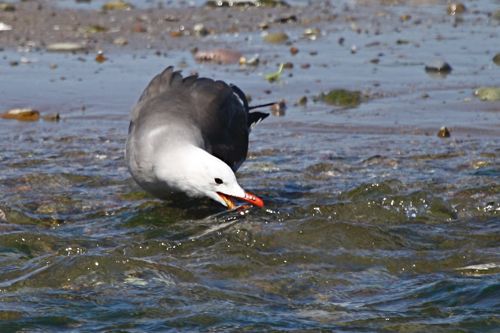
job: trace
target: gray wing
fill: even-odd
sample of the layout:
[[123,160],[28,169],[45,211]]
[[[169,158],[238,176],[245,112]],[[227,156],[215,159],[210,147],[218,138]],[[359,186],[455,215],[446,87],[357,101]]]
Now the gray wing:
[[222,81],[215,81],[211,79],[194,76],[183,78],[181,74],[170,66],[153,78],[142,94],[132,113],[132,118],[129,129],[129,133],[149,123],[148,128],[163,122],[180,121],[196,126],[200,130],[204,144],[203,148],[229,165],[233,170],[237,170],[246,157],[248,148],[248,137],[249,133],[248,120],[248,112],[234,93],[232,88]]

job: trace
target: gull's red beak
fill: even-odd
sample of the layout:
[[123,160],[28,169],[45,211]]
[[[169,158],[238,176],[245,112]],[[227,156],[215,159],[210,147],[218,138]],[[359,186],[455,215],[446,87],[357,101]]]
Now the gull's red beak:
[[[234,197],[234,198],[242,200],[260,208],[264,207],[264,203],[263,200],[255,195],[248,192],[245,192],[245,196],[243,197]],[[219,192],[216,193],[223,199],[226,204],[228,209],[233,209],[236,207],[235,203],[231,199],[232,197],[226,194]]]

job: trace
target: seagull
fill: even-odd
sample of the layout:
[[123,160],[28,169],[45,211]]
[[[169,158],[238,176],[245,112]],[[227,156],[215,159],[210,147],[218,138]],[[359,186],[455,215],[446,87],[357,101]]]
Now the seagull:
[[248,148],[248,139],[251,127],[265,118],[270,114],[249,110],[274,104],[274,102],[250,107],[244,93],[237,86],[194,75],[184,77],[170,65],[161,73],[154,77],[145,89],[132,111],[126,147],[126,160],[133,179],[146,191],[156,197],[164,199],[180,192],[190,197],[209,197],[229,209],[237,208],[234,200],[241,200],[262,208],[264,204],[262,199],[246,191],[239,185],[235,175],[236,171],[246,159]]

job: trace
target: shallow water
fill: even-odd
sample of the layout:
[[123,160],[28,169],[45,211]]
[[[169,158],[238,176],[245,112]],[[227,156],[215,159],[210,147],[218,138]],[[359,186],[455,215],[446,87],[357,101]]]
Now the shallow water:
[[[2,109],[33,105],[44,113],[61,113],[61,122],[21,122],[0,120],[0,209],[5,217],[0,219],[0,332],[35,331],[257,331],[414,332],[497,332],[500,326],[500,162],[500,102],[481,102],[472,95],[477,86],[498,85],[500,68],[493,63],[499,24],[486,14],[498,4],[494,1],[475,1],[461,20],[446,15],[445,2],[391,6],[359,7],[357,25],[369,32],[353,32],[351,23],[321,21],[322,36],[313,42],[302,37],[303,27],[287,29],[300,53],[291,57],[288,47],[263,44],[258,33],[213,36],[214,42],[235,45],[246,54],[259,53],[264,63],[256,68],[195,63],[189,51],[168,51],[166,56],[156,56],[153,50],[117,50],[108,52],[108,62],[96,64],[93,54],[56,54],[7,50],[0,53]],[[130,108],[152,76],[170,64],[208,76],[234,82],[251,95],[254,103],[285,99],[288,105],[285,116],[271,116],[253,130],[249,158],[237,174],[241,185],[265,198],[266,208],[225,212],[209,200],[158,201],[144,194],[130,178],[123,157]],[[358,89],[365,95],[360,107],[342,110],[312,101],[315,95],[332,88]],[[436,57],[446,59],[454,69],[447,77],[432,77],[424,72],[424,64]],[[262,76],[288,60],[296,65],[276,83],[267,83]],[[437,138],[437,131],[443,125],[451,128],[451,138]],[[24,56],[30,61],[14,67],[7,64]],[[306,107],[293,105],[303,95],[310,99]],[[399,15],[411,12],[412,22],[400,22]],[[302,63],[312,64],[308,69],[299,68]],[[343,36],[344,46],[336,43]],[[379,57],[378,65],[369,61]]]

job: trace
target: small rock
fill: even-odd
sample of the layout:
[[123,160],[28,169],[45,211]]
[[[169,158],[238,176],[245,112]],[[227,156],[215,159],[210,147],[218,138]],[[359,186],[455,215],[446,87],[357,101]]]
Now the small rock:
[[287,34],[283,32],[272,32],[274,33],[269,33],[263,36],[265,42],[275,44],[285,43],[289,38]]
[[446,138],[450,137],[450,132],[448,128],[443,126],[444,127],[441,127],[437,134],[438,137],[442,138]]
[[194,54],[194,58],[198,61],[206,61],[215,62],[221,64],[235,64],[239,63],[243,55],[238,51],[233,50],[229,49],[213,49],[215,50],[202,51],[198,51]]
[[452,3],[448,5],[447,11],[449,15],[455,15],[464,13],[466,10],[466,8],[464,4],[462,3]]
[[7,222],[7,218],[5,213],[1,208],[0,210],[0,222]]
[[113,40],[113,44],[120,46],[124,46],[128,44],[128,40],[124,37],[118,37]]
[[86,50],[86,49],[85,45],[78,43],[64,42],[60,42],[62,43],[57,43],[49,44],[46,49],[51,52],[73,52],[82,51]]
[[291,56],[292,55],[296,55],[299,51],[300,50],[296,47],[292,46],[290,49]]
[[40,116],[40,115],[39,111],[29,108],[20,108],[16,109],[12,109],[1,115],[0,114],[0,118],[7,119],[13,119],[21,121],[35,121],[39,120]]
[[46,115],[45,115],[41,118],[46,121],[57,122],[60,120],[60,116],[59,113],[54,113]]
[[273,115],[276,116],[284,116],[287,108],[285,100],[282,100],[277,103],[273,104],[270,108]]
[[451,72],[452,71],[452,67],[446,62],[442,60],[435,60],[431,62],[430,62],[425,65],[425,71],[431,73],[436,73],[447,74]]
[[106,11],[113,10],[129,10],[133,8],[134,7],[130,4],[122,0],[117,0],[115,1],[110,1],[102,5],[102,9]]
[[492,60],[496,65],[500,66],[500,53],[497,53],[492,59]]
[[480,87],[475,91],[474,95],[478,97],[480,100],[485,101],[500,101],[500,87]]

